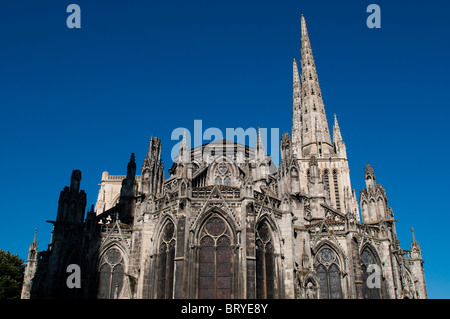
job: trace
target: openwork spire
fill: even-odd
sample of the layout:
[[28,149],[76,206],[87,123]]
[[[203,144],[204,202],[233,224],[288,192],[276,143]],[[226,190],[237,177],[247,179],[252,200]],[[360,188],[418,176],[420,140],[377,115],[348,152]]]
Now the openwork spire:
[[298,68],[295,58],[293,61],[293,107],[292,130],[292,135],[293,149],[295,154],[299,157],[301,157],[302,137],[301,126],[302,128],[301,121],[301,84],[299,76]]
[[302,147],[303,155],[315,155],[319,157],[323,155],[330,154],[333,150],[321,92],[309,37],[304,16],[302,14],[301,21],[301,105],[302,116]]

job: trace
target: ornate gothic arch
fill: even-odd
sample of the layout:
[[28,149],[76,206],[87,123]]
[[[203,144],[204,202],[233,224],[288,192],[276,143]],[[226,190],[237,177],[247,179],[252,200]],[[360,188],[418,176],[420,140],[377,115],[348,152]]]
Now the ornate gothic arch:
[[377,197],[377,202],[376,200],[377,208],[377,213],[379,217],[379,220],[385,219],[386,217],[385,201],[383,197],[381,195]]
[[[363,295],[364,299],[377,299],[386,298],[386,289],[384,279],[382,275],[382,263],[378,253],[374,246],[370,242],[366,242],[361,245],[359,253],[360,255],[362,276],[363,286]],[[379,274],[378,279],[373,277]]]
[[314,250],[314,267],[319,284],[319,299],[339,299],[343,298],[344,294],[343,290],[344,286],[344,280],[345,264],[342,251],[332,243],[327,240],[320,242]]
[[401,295],[403,299],[416,299],[417,297],[417,291],[415,283],[412,275],[410,271],[405,267],[403,267],[401,275],[402,291],[402,295]]
[[282,251],[281,240],[279,236],[280,231],[278,226],[268,214],[263,214],[258,220],[255,225],[255,238],[256,260],[256,295],[258,299],[268,299],[279,298],[282,294],[282,277],[280,256],[282,255]]
[[[209,167],[207,173],[207,180],[212,180],[216,184],[222,185],[226,185],[230,186],[238,180],[239,176],[239,169],[236,164],[234,160],[229,157],[225,155],[223,155],[216,158],[213,163]],[[217,178],[221,178],[221,183],[216,183]],[[225,182],[228,177],[229,183]],[[228,172],[225,172],[225,169],[228,169]]]
[[155,233],[153,237],[153,241],[157,244],[160,240],[163,234],[162,233],[164,227],[169,221],[173,223],[175,225],[178,223],[171,213],[165,212],[166,213],[162,213],[160,217],[158,222],[155,227]]
[[117,205],[119,201],[120,197],[120,194],[121,193],[117,194],[111,202],[111,207],[113,207]]
[[212,209],[207,213],[203,215],[197,228],[194,233],[194,245],[195,253],[192,265],[195,265],[193,276],[194,280],[191,284],[195,290],[193,293],[196,298],[217,299],[227,299],[234,298],[237,294],[238,260],[236,252],[237,238],[236,228],[233,222],[229,217],[219,210]]
[[171,217],[167,215],[162,220],[159,226],[155,242],[155,268],[154,275],[156,284],[154,293],[157,299],[169,299],[173,298],[174,277],[174,273],[175,261],[174,263],[176,248],[176,222]]
[[127,284],[126,275],[128,271],[128,256],[127,251],[120,242],[115,241],[111,241],[103,245],[100,256],[99,254],[97,267],[99,278],[97,294],[97,298],[102,299],[117,299],[127,294],[126,289],[130,289]]
[[294,166],[291,166],[289,169],[289,174],[291,185],[291,191],[292,193],[296,193],[300,192],[301,188],[300,187],[300,173],[298,167]]
[[[219,202],[206,202],[204,211],[199,213],[192,224],[190,228],[190,232],[197,236],[201,225],[212,215],[210,214],[216,213],[220,214],[229,224],[232,229],[233,233],[236,234],[239,232],[239,224],[234,215],[232,211],[229,211],[228,207],[223,199]],[[216,204],[220,204],[224,208],[214,205]]]
[[303,299],[317,299],[318,297],[319,285],[319,281],[315,273],[314,272],[309,270],[303,277],[304,278],[297,278],[298,282],[296,283],[299,285],[300,289],[299,295],[297,298],[299,297]]

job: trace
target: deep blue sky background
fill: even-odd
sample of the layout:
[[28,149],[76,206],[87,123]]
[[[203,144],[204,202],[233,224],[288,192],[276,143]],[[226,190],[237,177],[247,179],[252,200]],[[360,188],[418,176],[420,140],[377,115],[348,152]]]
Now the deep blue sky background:
[[[24,259],[36,228],[41,251],[46,249],[50,239],[51,225],[44,221],[55,219],[59,193],[69,183],[72,169],[82,170],[82,188],[87,191],[88,206],[96,202],[102,171],[124,175],[131,152],[136,152],[138,171],[147,152],[150,135],[162,139],[164,165],[168,168],[172,165],[169,152],[178,141],[170,141],[172,130],[178,127],[193,129],[194,119],[202,119],[204,128],[251,127],[279,128],[281,133],[291,131],[292,83],[292,58],[300,59],[300,13],[305,14],[329,123],[333,124],[333,113],[337,114],[348,153],[353,187],[358,191],[364,187],[363,171],[366,163],[373,165],[377,179],[385,188],[397,222],[397,232],[403,248],[409,250],[412,226],[423,251],[429,298],[450,298],[450,274],[447,269],[450,259],[447,249],[449,213],[448,205],[449,113],[450,1],[443,1],[255,1],[219,0],[197,1],[123,1],[2,0],[0,4],[0,96],[1,180],[0,187],[1,213],[0,249],[9,250]],[[66,8],[72,2],[81,6],[81,29],[68,29]],[[372,2],[381,6],[381,29],[368,29],[366,8]]]

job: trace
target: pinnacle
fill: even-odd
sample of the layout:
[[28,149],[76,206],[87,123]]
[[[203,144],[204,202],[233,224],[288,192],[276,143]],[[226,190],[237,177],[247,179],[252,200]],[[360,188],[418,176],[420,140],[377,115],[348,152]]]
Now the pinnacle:
[[335,127],[339,127],[337,117],[335,113],[334,114],[334,123]]
[[411,228],[412,236],[413,243],[417,243],[414,232],[414,230],[415,229]]
[[302,13],[301,20],[301,35],[303,36],[307,36],[307,33],[306,22],[305,18]]

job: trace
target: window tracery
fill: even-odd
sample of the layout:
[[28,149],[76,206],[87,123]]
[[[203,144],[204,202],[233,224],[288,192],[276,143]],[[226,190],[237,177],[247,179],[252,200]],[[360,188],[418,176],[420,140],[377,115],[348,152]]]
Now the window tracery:
[[229,166],[225,163],[223,162],[218,165],[218,166],[215,172],[215,184],[218,185],[225,185],[230,186],[231,184],[231,174]]
[[275,269],[274,246],[269,224],[265,221],[258,226],[256,234],[256,266],[257,288],[257,299],[270,299],[274,298],[275,282]]
[[171,299],[173,294],[174,261],[175,255],[175,228],[174,224],[169,220],[165,226],[164,226],[159,246],[159,250],[157,258],[157,267],[156,271],[157,277],[157,299]]
[[335,252],[331,249],[327,247],[323,247],[317,255],[315,265],[317,276],[319,281],[320,289],[320,299],[338,299],[342,298],[341,273],[339,261],[337,256]]
[[337,170],[333,170],[333,175],[334,187],[335,195],[336,207],[339,211],[340,209],[340,200],[339,191],[338,178],[338,174]]
[[376,258],[372,251],[367,247],[362,250],[361,257],[363,278],[363,293],[364,299],[381,299],[381,287],[376,287],[370,288],[368,285],[368,278],[371,273],[368,273],[368,267],[373,264],[375,264],[379,266]]
[[328,169],[325,169],[323,173],[323,180],[327,190],[327,199],[330,200],[331,200],[330,193],[330,186],[329,177],[329,173]]
[[117,299],[119,296],[123,286],[124,276],[124,264],[123,257],[120,251],[116,248],[112,248],[107,251],[102,259],[100,268],[99,269],[100,276],[99,280],[98,299]]
[[203,299],[227,299],[231,298],[232,286],[232,275],[233,269],[231,245],[232,241],[231,231],[226,221],[214,213],[206,222],[200,234],[199,243],[200,243],[199,258],[199,271],[198,298]]

